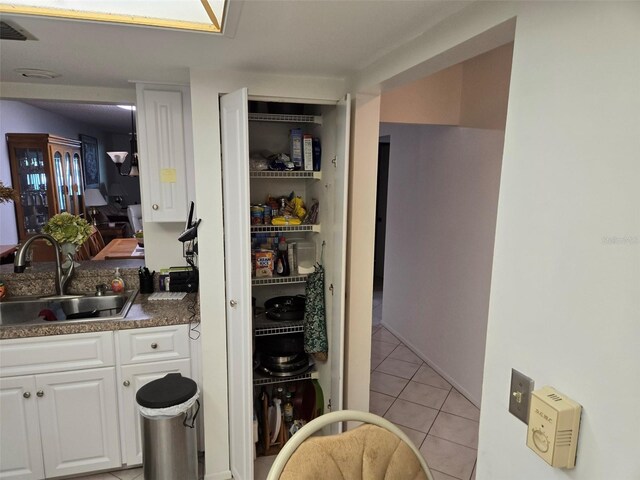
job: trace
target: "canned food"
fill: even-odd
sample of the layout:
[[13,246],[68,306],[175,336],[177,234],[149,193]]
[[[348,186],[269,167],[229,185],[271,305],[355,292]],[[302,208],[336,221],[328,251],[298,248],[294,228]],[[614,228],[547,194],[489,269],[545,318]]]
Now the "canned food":
[[263,207],[259,205],[255,205],[257,206],[252,206],[250,207],[251,213],[251,225],[262,225],[264,222],[264,207]]
[[264,205],[263,208],[264,209],[263,220],[265,225],[271,225],[272,214],[272,210],[270,206],[268,205]]

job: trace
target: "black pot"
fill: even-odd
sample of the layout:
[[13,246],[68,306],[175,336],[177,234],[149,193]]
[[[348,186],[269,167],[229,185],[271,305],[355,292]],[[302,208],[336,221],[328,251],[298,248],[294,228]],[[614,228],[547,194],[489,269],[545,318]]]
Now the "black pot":
[[296,296],[282,296],[271,298],[265,302],[266,316],[268,319],[276,321],[292,321],[301,320],[304,318],[305,302],[305,297],[300,295]]
[[[273,371],[286,372],[297,371],[303,367],[308,366],[308,356],[305,354],[300,354],[294,356],[292,360],[285,362],[280,362],[271,360],[278,357],[272,357],[267,355],[262,355],[261,361],[261,365]],[[279,357],[280,358],[289,358],[287,357]]]
[[262,353],[274,357],[283,356],[281,357],[299,354],[304,352],[304,340],[303,333],[292,333],[286,334],[264,336],[260,336],[256,337],[256,350]]

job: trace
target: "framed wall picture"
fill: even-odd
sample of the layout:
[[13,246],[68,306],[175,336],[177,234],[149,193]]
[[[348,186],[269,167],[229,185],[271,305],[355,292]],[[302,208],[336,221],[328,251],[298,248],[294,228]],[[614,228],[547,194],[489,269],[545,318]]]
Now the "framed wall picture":
[[100,168],[98,154],[98,143],[96,138],[88,135],[80,135],[84,171],[85,183],[85,187],[99,186],[100,180]]

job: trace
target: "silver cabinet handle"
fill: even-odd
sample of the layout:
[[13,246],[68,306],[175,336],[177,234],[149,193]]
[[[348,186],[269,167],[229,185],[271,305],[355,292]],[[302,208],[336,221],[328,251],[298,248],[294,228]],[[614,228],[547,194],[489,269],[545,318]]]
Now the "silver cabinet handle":
[[44,395],[44,391],[42,390],[40,390],[36,393],[37,397],[43,397]]
[[238,304],[239,303],[235,300],[230,300],[229,304],[230,304],[231,307],[236,307]]
[[157,204],[153,204],[152,207],[153,210],[157,210],[159,209],[159,205]]
[[151,344],[151,348],[153,349],[157,349],[158,348],[158,344],[154,342],[154,343]]
[[24,398],[27,399],[31,397],[31,393],[29,392],[24,392],[23,395]]
[[129,380],[125,380],[123,383],[123,384],[125,387],[129,387],[130,386],[130,382]]

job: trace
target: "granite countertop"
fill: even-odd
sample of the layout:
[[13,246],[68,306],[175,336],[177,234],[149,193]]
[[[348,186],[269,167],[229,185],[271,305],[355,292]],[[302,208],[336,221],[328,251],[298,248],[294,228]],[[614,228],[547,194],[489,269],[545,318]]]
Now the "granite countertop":
[[[79,320],[0,326],[0,339],[20,338],[139,328],[183,324],[200,321],[198,294],[189,294],[181,301],[149,301],[149,295],[138,293],[125,319],[107,320],[92,319],[83,321]],[[124,264],[120,262],[85,262],[75,271],[68,288],[68,294],[94,292],[96,285],[102,283],[109,284],[114,275],[115,266],[118,266],[127,289],[139,289],[138,264]],[[0,275],[8,289],[9,296],[45,295],[54,293],[54,264],[39,264],[20,274],[13,273],[12,266],[1,266]],[[101,263],[100,268],[94,264]]]
[[139,328],[184,324],[192,322],[199,323],[199,304],[197,294],[189,294],[181,301],[149,301],[149,295],[138,294],[127,315],[124,319],[110,320],[101,320],[50,322],[27,325],[14,325],[0,326],[0,339],[21,338],[56,335],[82,333],[101,331],[110,331]]

